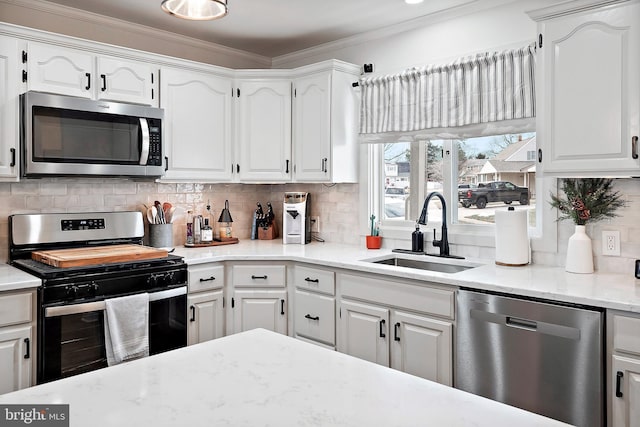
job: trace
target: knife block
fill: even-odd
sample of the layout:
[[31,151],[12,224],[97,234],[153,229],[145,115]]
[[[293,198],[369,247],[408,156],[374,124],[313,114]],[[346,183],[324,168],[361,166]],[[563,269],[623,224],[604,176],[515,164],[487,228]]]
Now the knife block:
[[272,240],[278,237],[277,228],[276,230],[275,223],[272,223],[272,224],[266,227],[258,227],[258,239],[261,240]]

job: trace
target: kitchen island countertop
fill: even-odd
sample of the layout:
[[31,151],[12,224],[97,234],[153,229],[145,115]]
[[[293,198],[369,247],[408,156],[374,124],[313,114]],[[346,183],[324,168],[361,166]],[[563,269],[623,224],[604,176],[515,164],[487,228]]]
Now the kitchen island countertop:
[[493,426],[560,426],[566,424],[487,399],[265,330],[257,329],[30,388],[0,396],[0,404],[49,404],[64,403],[70,405],[70,425],[99,427],[120,426],[301,426]]

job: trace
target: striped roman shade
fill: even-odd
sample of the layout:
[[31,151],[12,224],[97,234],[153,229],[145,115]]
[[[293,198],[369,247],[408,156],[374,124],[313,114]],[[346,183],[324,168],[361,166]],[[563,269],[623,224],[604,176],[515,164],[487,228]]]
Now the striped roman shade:
[[360,80],[361,100],[360,134],[372,134],[410,132],[436,128],[441,129],[535,117],[535,44],[523,48],[496,53],[486,53],[459,60],[447,65],[411,69],[399,74]]

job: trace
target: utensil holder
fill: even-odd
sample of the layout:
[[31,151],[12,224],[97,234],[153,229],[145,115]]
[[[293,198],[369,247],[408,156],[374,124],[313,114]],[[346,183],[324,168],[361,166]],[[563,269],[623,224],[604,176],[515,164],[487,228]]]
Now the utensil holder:
[[162,248],[173,248],[173,235],[172,224],[149,224],[149,245],[153,247]]
[[366,238],[366,245],[367,249],[380,249],[382,244],[382,236],[375,236],[367,235]]

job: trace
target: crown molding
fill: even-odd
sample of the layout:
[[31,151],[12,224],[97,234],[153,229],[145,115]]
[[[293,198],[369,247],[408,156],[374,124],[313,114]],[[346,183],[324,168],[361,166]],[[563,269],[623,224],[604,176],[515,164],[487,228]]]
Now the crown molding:
[[606,6],[610,6],[629,2],[631,0],[567,0],[551,6],[526,12],[529,17],[536,22],[555,18],[571,14],[583,12],[598,9]]
[[86,22],[98,26],[105,26],[114,29],[157,39],[161,42],[162,40],[189,45],[209,52],[213,55],[224,55],[253,62],[265,67],[272,67],[272,62],[271,58],[264,56],[206,41],[138,24],[115,18],[97,14],[41,0],[0,0],[0,4],[4,3],[11,6],[33,10],[39,12]]

